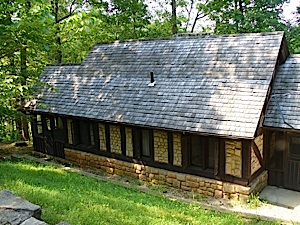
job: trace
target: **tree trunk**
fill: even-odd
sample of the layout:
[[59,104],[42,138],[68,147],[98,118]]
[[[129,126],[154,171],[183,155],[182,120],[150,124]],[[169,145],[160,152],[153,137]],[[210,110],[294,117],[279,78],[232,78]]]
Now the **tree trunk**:
[[171,4],[172,6],[172,32],[173,34],[177,34],[178,30],[177,32],[177,22],[176,7],[176,0],[172,0]]
[[[24,86],[26,85],[26,81],[28,77],[27,70],[27,47],[25,43],[23,43],[21,50],[20,56],[21,60],[21,71],[20,71],[22,78],[21,85]],[[22,116],[16,118],[16,123],[18,131],[22,138],[22,140],[26,141],[29,140],[29,133],[28,126],[28,122],[25,116],[26,115],[20,115]],[[25,100],[22,96],[19,100],[18,104],[17,102],[17,107],[23,108],[21,107],[25,104]]]

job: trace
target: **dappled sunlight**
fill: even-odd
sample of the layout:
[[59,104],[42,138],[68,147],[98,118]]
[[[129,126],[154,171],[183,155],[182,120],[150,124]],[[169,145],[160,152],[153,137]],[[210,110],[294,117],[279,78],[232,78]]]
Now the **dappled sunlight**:
[[[57,169],[50,166],[35,164],[28,162],[0,162],[0,189],[9,189],[14,193],[34,203],[42,206],[43,214],[43,219],[49,224],[56,224],[60,221],[67,221],[71,224],[75,225],[84,224],[124,224],[128,225],[137,224],[162,224],[166,225],[187,224],[239,224],[243,221],[240,217],[233,214],[225,214],[208,211],[203,210],[200,206],[169,200],[168,198],[138,191],[129,187],[127,188],[81,175],[76,173],[66,172],[62,169]],[[61,170],[61,173],[57,173],[57,170]]]
[[35,172],[39,171],[42,172],[47,172],[56,173],[58,175],[65,175],[68,173],[65,171],[54,167],[48,166],[46,166],[42,164],[30,163],[25,163],[27,164],[21,163],[10,163],[10,164],[6,166],[8,166],[15,169],[20,170],[20,169]]

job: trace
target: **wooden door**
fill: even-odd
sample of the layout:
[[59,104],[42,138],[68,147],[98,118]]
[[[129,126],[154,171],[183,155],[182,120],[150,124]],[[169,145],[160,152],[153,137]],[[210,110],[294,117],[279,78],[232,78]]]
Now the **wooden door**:
[[50,155],[54,155],[53,144],[53,135],[52,131],[53,125],[52,126],[53,118],[49,117],[45,117],[44,138],[45,136],[45,153]]
[[274,185],[280,187],[284,187],[285,185],[285,178],[284,180],[285,175],[286,151],[285,136],[284,132],[272,131],[271,131],[266,134],[266,141],[265,143],[267,147],[266,149],[267,151],[267,168],[269,172],[268,180],[268,184],[270,185]]
[[285,187],[291,189],[295,190],[300,191],[300,136],[291,136],[288,138],[289,144],[289,152],[287,161],[287,165],[285,177]]
[[54,117],[53,120],[53,132],[52,130],[53,136],[53,155],[61,158],[65,158],[64,151],[64,145],[66,138],[65,130],[64,128],[66,127],[65,120],[64,121],[62,117]]

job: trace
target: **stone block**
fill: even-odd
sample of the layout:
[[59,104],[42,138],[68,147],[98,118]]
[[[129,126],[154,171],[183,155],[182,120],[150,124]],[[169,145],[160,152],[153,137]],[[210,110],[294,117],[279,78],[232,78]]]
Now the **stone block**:
[[218,198],[222,198],[223,196],[223,192],[219,190],[215,190],[214,195],[214,196]]
[[41,207],[37,205],[31,203],[26,200],[14,195],[13,194],[13,193],[8,190],[2,190],[4,191],[0,191],[0,224],[7,224],[7,222],[9,222],[8,224],[20,224],[24,221],[31,218],[32,217],[39,219],[41,218]]
[[211,188],[207,188],[207,192],[208,191],[212,193],[216,192],[215,191],[215,189]]
[[245,203],[247,202],[249,196],[247,195],[239,194],[239,200]]
[[181,182],[175,179],[173,181],[173,187],[177,188],[181,188],[180,187]]
[[226,199],[230,199],[230,194],[227,193],[223,193],[223,198]]
[[31,218],[28,219],[21,223],[20,225],[46,225],[48,224],[44,222],[36,219],[36,218],[31,217]]
[[245,187],[240,185],[236,185],[235,187],[235,191],[240,194],[247,195],[251,194],[250,193],[250,188],[249,187]]
[[190,175],[186,175],[186,179],[187,181],[198,182],[198,180],[199,180],[197,176]]
[[142,170],[142,165],[138,164],[134,164],[134,169],[138,170]]
[[189,191],[191,190],[191,188],[186,186],[182,184],[181,187],[182,190]]
[[186,182],[186,186],[193,188],[198,188],[200,186],[198,182],[186,181],[185,184]]
[[236,192],[235,189],[235,185],[230,183],[227,183],[227,182],[223,184],[223,192],[228,193],[235,193]]
[[208,190],[207,195],[213,197],[214,196],[214,192],[211,192],[209,191]]
[[185,181],[186,179],[186,175],[185,174],[177,173],[176,175],[176,179],[180,181]]
[[143,181],[147,181],[147,176],[143,175],[144,174],[140,174],[138,175],[138,179],[139,179]]
[[158,176],[158,180],[161,181],[165,181],[166,180],[166,176],[162,174],[159,174]]
[[159,169],[155,168],[152,168],[151,171],[152,174],[159,174]]
[[150,183],[155,184],[159,184],[158,180],[154,179],[150,181],[152,182]]
[[212,184],[210,185],[212,189],[213,188],[215,191],[217,189],[217,185],[215,184]]
[[167,172],[167,176],[170,178],[176,178],[176,174],[173,172]]
[[210,183],[206,182],[204,186],[208,188],[211,186]]
[[239,200],[239,195],[237,194],[230,194],[230,197],[228,198],[235,200]]
[[173,184],[174,179],[172,178],[167,177],[166,180],[167,183],[172,184]]
[[106,172],[112,174],[114,173],[114,169],[112,168],[107,168],[106,166]]
[[223,190],[223,186],[221,185],[217,185],[217,188],[215,189],[220,190],[222,191]]

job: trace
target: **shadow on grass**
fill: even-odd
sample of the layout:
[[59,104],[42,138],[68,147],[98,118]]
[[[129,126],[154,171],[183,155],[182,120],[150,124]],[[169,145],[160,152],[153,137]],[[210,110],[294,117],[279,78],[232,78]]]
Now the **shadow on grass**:
[[9,189],[18,195],[34,203],[42,206],[43,213],[42,214],[44,220],[50,224],[54,224],[60,221],[67,221],[73,225],[80,224],[187,224],[232,224],[257,223],[257,221],[246,221],[237,215],[214,212],[202,209],[198,206],[170,200],[166,198],[156,196],[146,193],[142,193],[134,189],[122,187],[117,185],[63,170],[54,167],[27,161],[13,162],[0,162],[0,189]]

